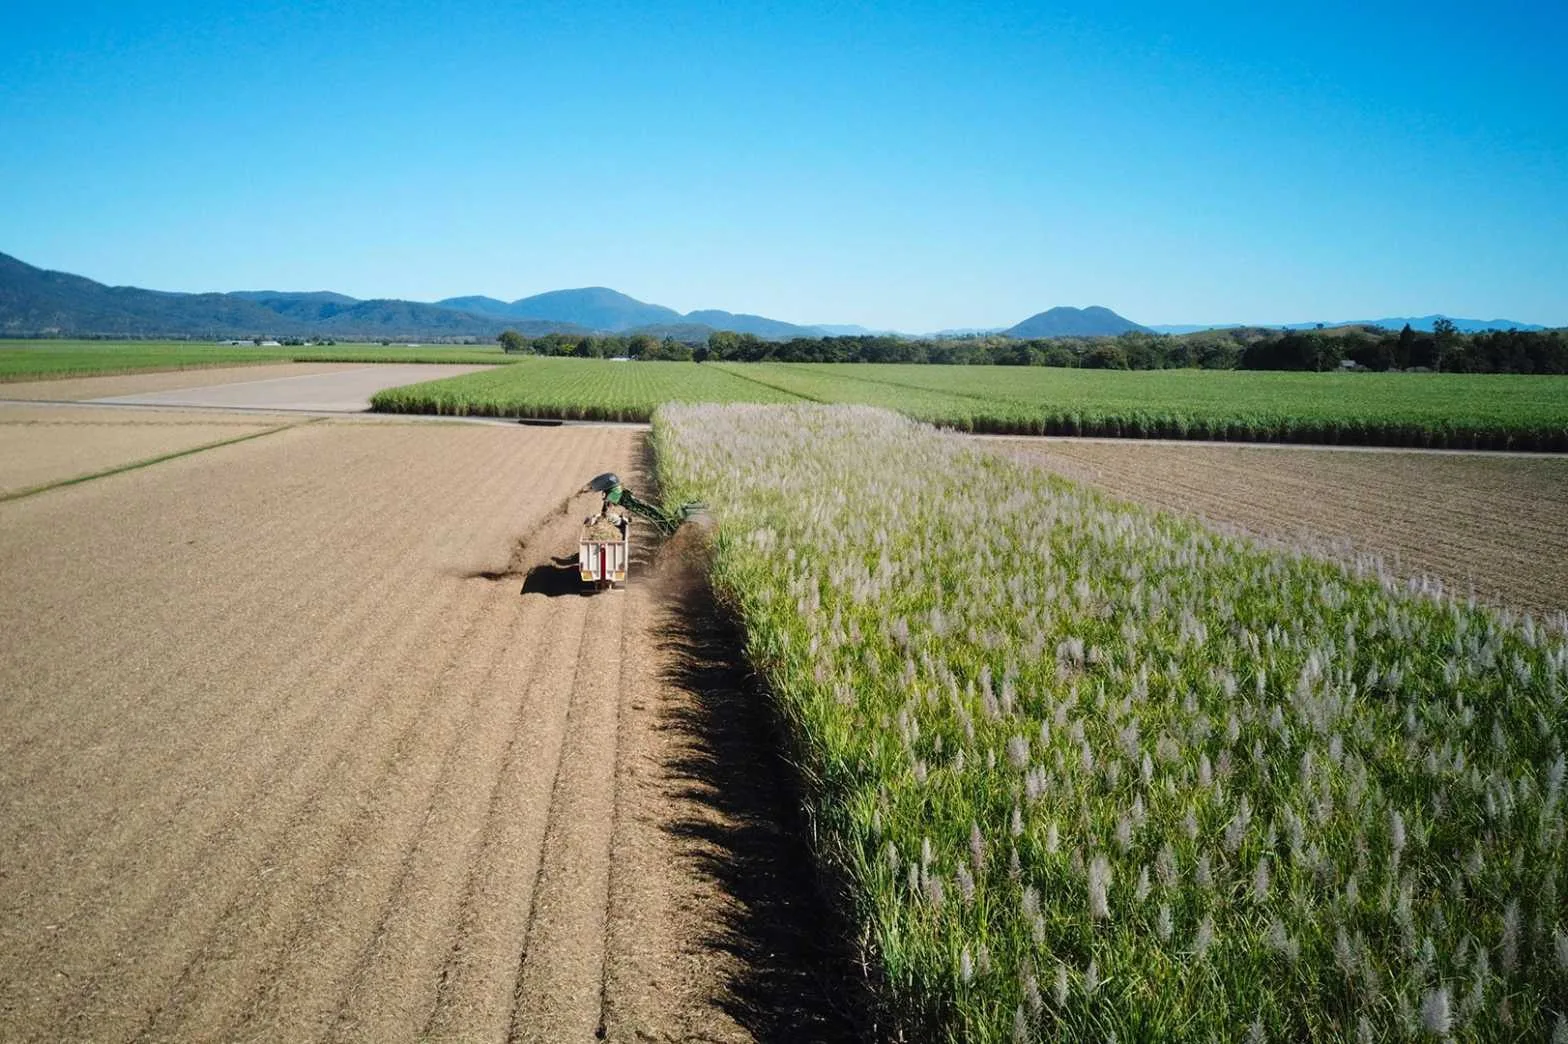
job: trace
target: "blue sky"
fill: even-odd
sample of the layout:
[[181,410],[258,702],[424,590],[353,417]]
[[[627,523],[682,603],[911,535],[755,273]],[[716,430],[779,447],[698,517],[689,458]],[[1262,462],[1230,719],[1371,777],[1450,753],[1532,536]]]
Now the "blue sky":
[[566,286],[605,285],[682,310],[716,307],[802,322],[840,322],[912,330],[1010,324],[1049,306],[1103,304],[1143,323],[1322,320],[1431,313],[1568,324],[1568,4],[1403,3],[1046,5],[936,3],[614,4],[161,2],[80,3],[4,5],[0,28],[0,252],[107,282],[173,290],[318,289],[425,300],[477,292],[508,299]]

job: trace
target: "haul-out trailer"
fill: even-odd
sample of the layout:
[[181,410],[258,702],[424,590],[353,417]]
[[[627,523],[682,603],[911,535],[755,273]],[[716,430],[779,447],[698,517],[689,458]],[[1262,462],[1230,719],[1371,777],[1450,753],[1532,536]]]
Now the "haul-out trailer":
[[665,535],[673,534],[680,525],[702,509],[702,504],[688,503],[674,516],[636,497],[614,473],[603,473],[586,484],[580,492],[599,492],[604,497],[598,514],[585,519],[579,543],[578,557],[580,577],[584,583],[593,583],[597,589],[607,589],[626,582],[630,564],[630,515],[636,514],[650,521]]

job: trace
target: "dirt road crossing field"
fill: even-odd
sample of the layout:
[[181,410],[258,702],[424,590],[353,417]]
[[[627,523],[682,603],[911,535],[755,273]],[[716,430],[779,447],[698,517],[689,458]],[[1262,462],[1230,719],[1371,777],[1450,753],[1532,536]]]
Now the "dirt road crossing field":
[[[661,570],[644,560],[630,589],[583,598],[573,569],[559,566],[593,497],[572,496],[587,476],[612,468],[633,482],[641,475],[640,434],[616,428],[535,429],[328,420],[0,505],[0,802],[0,1040],[432,1040],[751,1039],[750,1016],[723,1001],[744,960],[706,937],[735,903],[694,868],[687,841],[664,826],[695,798],[650,738],[689,694],[670,682],[672,655],[658,629],[681,626],[657,610]],[[727,820],[710,811],[709,855]]]

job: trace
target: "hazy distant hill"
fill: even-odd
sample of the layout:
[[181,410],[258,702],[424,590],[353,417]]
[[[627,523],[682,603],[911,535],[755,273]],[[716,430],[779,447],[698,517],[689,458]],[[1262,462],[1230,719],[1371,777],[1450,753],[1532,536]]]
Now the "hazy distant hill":
[[[1213,330],[1228,330],[1241,328],[1307,330],[1319,328],[1334,329],[1353,327],[1378,327],[1397,331],[1407,324],[1417,331],[1431,333],[1437,320],[1445,317],[1434,314],[1420,317],[1391,317],[1373,320],[1358,320],[1323,322],[1306,322],[1275,324],[1251,324],[1231,323],[1160,325],[1149,328],[1158,333],[1183,334]],[[1484,320],[1448,317],[1460,332],[1471,333],[1495,330],[1541,331],[1548,327],[1505,319]]]
[[1180,335],[1215,330],[1241,329],[1244,324],[1160,324],[1148,327],[1152,332],[1164,334]]
[[695,345],[704,343],[715,328],[704,324],[680,321],[672,323],[660,323],[631,328],[624,332],[629,335],[645,334],[661,340],[667,338]]
[[767,339],[821,336],[817,329],[755,315],[730,313],[722,310],[698,310],[683,315],[674,309],[641,301],[609,288],[590,287],[543,293],[509,303],[485,296],[454,297],[436,302],[441,306],[499,318],[524,318],[568,322],[593,330],[616,333],[680,327],[688,339],[694,326],[752,334]]
[[719,310],[703,310],[686,313],[684,322],[701,324],[719,330],[753,334],[761,338],[783,340],[798,337],[811,338],[822,336],[822,331],[817,328],[802,326],[751,314],[737,314]]
[[1037,314],[1002,332],[1006,335],[1021,339],[1031,338],[1113,336],[1128,332],[1143,331],[1147,329],[1106,308],[1095,305],[1082,309],[1059,306]]
[[808,324],[810,328],[816,331],[823,336],[903,336],[896,331],[881,329],[872,329],[856,324]]
[[[1393,317],[1371,320],[1354,320],[1322,323],[1325,327],[1348,326],[1379,326],[1387,329],[1398,330],[1408,323],[1416,331],[1432,332],[1436,320],[1445,317],[1434,314],[1417,317]],[[1486,331],[1515,329],[1523,331],[1541,331],[1547,327],[1504,319],[1482,320],[1449,317],[1459,331],[1469,333]],[[1283,325],[1289,329],[1309,329],[1317,327],[1318,323],[1293,323]]]

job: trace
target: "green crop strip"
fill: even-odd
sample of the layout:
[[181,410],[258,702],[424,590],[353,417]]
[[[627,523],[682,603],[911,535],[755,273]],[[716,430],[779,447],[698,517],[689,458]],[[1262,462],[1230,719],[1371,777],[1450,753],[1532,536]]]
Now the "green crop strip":
[[406,363],[475,363],[497,365],[514,361],[516,357],[503,354],[498,349],[473,346],[424,346],[417,348],[372,345],[270,346],[233,346],[183,342],[30,341],[0,341],[0,383],[65,378],[295,362]]
[[645,421],[665,402],[800,402],[802,397],[733,375],[718,367],[681,362],[637,362],[556,358],[526,358],[506,368],[387,390],[372,397],[373,408],[380,412],[608,421]]
[[1037,367],[859,364],[617,362],[560,358],[528,358],[500,370],[384,391],[372,401],[381,411],[491,416],[642,421],[664,402],[813,402],[881,406],[936,425],[975,432],[1557,451],[1568,451],[1568,377],[1511,375],[1254,373],[1239,371],[1104,371]]

